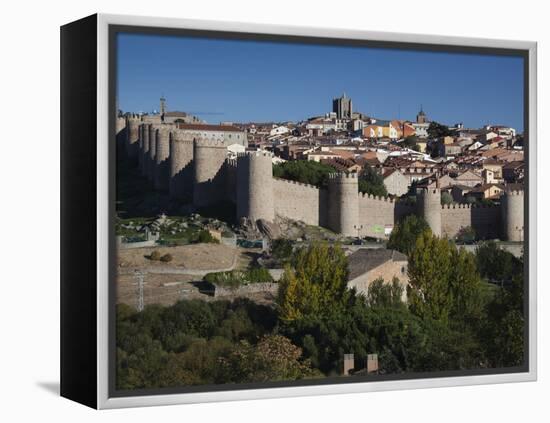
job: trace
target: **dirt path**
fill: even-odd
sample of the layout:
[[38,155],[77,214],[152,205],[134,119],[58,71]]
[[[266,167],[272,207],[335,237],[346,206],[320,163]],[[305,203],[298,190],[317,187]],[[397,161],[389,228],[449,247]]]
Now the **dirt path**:
[[[206,301],[213,301],[214,297],[203,291],[204,287],[201,282],[204,275],[211,272],[228,271],[237,268],[247,268],[259,253],[259,249],[246,249],[217,244],[196,244],[187,246],[169,247],[149,247],[137,249],[123,250],[118,251],[117,284],[117,302],[125,303],[137,308],[143,295],[143,305],[154,304],[170,305],[182,299],[188,299],[199,298]],[[155,250],[162,255],[168,253],[172,255],[173,259],[170,263],[149,260],[148,256]],[[264,294],[252,294],[250,298],[262,303],[268,303],[272,301],[272,297],[266,298]],[[139,280],[142,280],[142,286],[140,290]]]
[[[136,249],[118,250],[118,271],[122,273],[136,269],[153,273],[162,273],[193,274],[193,272],[217,271],[215,269],[230,269],[236,264],[238,250],[235,248],[220,244],[195,244],[191,245],[172,247],[149,247]],[[161,255],[170,254],[173,258],[171,262],[167,263],[150,259],[148,258],[153,251],[158,251]]]

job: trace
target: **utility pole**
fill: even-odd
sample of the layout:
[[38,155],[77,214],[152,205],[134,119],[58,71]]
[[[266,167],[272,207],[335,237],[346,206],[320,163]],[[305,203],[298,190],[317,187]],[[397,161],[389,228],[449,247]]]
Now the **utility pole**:
[[139,312],[143,311],[144,307],[144,273],[136,270],[137,284],[136,282],[137,288],[137,309]]

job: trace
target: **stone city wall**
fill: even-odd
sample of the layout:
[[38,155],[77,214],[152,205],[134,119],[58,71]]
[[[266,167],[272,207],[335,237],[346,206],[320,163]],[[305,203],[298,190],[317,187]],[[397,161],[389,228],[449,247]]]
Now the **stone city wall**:
[[193,151],[194,170],[193,189],[193,204],[199,207],[208,206],[217,202],[225,197],[225,191],[222,168],[225,162],[227,154],[227,147],[222,141],[202,140],[195,139]]
[[284,217],[294,220],[301,221],[309,225],[322,226],[326,226],[326,212],[328,208],[327,191],[314,186],[277,178],[273,178],[273,193],[275,214]]
[[225,163],[225,167],[224,171],[226,188],[225,193],[225,199],[232,202],[236,204],[237,202],[237,159],[227,159]]
[[472,227],[476,233],[476,237],[483,239],[499,238],[501,208],[498,206],[481,206],[465,204],[455,204],[453,205],[446,205],[441,207],[442,235],[451,238],[456,237],[463,228]]
[[359,194],[359,233],[363,236],[367,236],[380,238],[384,238],[388,236],[390,230],[394,227],[396,208],[396,203],[392,200],[388,198],[372,196],[367,194]]
[[349,236],[368,236],[387,239],[396,222],[406,215],[415,213],[424,218],[435,233],[454,238],[462,228],[472,227],[478,238],[498,238],[513,241],[523,241],[524,198],[523,191],[504,192],[501,206],[456,205],[440,206],[440,189],[430,189],[417,196],[417,206],[395,201],[388,198],[359,194],[357,176],[352,174],[331,173],[327,189],[273,177],[271,154],[266,152],[248,152],[235,159],[227,159],[227,145],[220,140],[203,140],[169,125],[144,123],[133,117],[126,120],[126,145],[128,157],[136,160],[143,175],[153,181],[157,189],[169,189],[170,197],[191,200],[198,207],[211,205],[222,200],[229,200],[236,204],[237,216],[271,221],[277,216],[303,222],[309,225],[322,226]]

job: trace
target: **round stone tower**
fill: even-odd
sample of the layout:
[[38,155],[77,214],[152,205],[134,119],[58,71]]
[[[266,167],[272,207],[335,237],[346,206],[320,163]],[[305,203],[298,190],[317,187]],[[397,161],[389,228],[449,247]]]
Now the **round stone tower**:
[[433,234],[441,238],[442,230],[442,220],[441,216],[442,212],[441,197],[441,190],[436,186],[435,188],[428,188],[423,190],[420,196],[420,211],[421,215],[428,224]]
[[158,126],[151,124],[149,127],[149,140],[150,140],[148,156],[148,161],[147,176],[150,181],[154,183],[154,179],[156,164],[156,156],[157,134]]
[[192,194],[192,188],[193,174],[192,170],[193,152],[193,140],[191,135],[175,128],[170,134],[169,146],[168,183],[169,193],[171,197],[178,199],[191,198]]
[[116,133],[117,135],[126,128],[126,119],[122,116],[117,116],[116,119]]
[[131,116],[127,118],[126,125],[126,152],[127,156],[131,159],[136,159],[138,154],[139,131],[140,123],[139,119]]
[[116,124],[116,134],[117,154],[120,152],[126,152],[127,136],[126,129],[127,119],[122,116],[117,116],[115,126]]
[[335,173],[329,175],[328,189],[329,207],[328,219],[330,228],[335,232],[348,236],[356,236],[360,233],[359,218],[359,198],[357,174],[353,173],[348,174],[344,173]]
[[524,190],[516,190],[506,189],[501,198],[501,217],[503,226],[502,235],[503,239],[508,241],[523,242],[524,240]]
[[162,125],[158,128],[157,137],[155,160],[155,164],[154,183],[155,189],[162,190],[168,190],[169,172],[169,168],[170,140],[170,132],[174,127],[171,125]]
[[247,218],[255,222],[259,219],[264,219],[270,222],[274,221],[273,177],[272,164],[272,154],[267,152],[251,152],[239,156],[237,160],[237,219]]
[[141,172],[143,176],[148,176],[149,159],[150,137],[150,124],[143,124],[142,126],[141,133],[143,141],[142,144],[142,149],[141,153],[142,157],[142,161]]
[[223,142],[224,141],[195,139],[193,146],[194,169],[193,190],[193,204],[197,207],[207,206],[215,203],[221,200],[225,196],[223,180],[223,167],[227,154],[227,148]]
[[138,141],[137,156],[138,168],[140,172],[140,174],[143,168],[143,151],[144,147],[143,140],[143,125],[139,125],[138,130],[138,135],[139,139]]

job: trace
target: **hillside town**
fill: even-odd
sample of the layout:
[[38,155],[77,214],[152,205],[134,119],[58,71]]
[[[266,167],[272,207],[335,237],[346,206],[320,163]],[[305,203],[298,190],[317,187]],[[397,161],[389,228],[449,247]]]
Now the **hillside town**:
[[489,123],[480,128],[467,128],[461,123],[445,125],[431,120],[421,106],[415,120],[383,119],[368,116],[353,109],[352,99],[345,94],[332,100],[332,110],[322,116],[315,116],[299,122],[281,122],[255,123],[222,122],[218,125],[208,124],[200,119],[184,112],[167,111],[166,99],[161,98],[160,112],[140,115],[142,122],[176,124],[180,129],[205,139],[222,140],[227,146],[228,157],[236,158],[238,154],[248,151],[268,151],[273,153],[273,164],[302,160],[317,162],[332,167],[336,172],[361,173],[366,167],[371,168],[382,177],[388,196],[401,197],[411,192],[411,187],[424,188],[434,187],[437,181],[447,203],[478,202],[486,200],[498,201],[507,186],[522,186],[524,177],[524,136],[513,128],[505,125]]
[[411,186],[422,187],[434,186],[438,178],[442,192],[448,192],[454,202],[467,202],[485,200],[497,200],[508,184],[523,184],[524,172],[524,140],[522,134],[517,134],[515,129],[504,125],[488,124],[480,128],[466,128],[460,123],[448,126],[432,122],[421,106],[415,120],[379,119],[353,111],[351,99],[344,94],[333,100],[333,110],[323,116],[316,116],[300,122],[264,123],[238,123],[234,125],[247,133],[249,149],[264,149],[274,152],[274,161],[306,160],[319,162],[333,167],[337,171],[360,172],[367,166],[374,168],[382,177],[389,195],[399,197],[409,192]]
[[[433,121],[421,105],[414,120],[384,119],[354,111],[352,99],[345,94],[332,100],[331,112],[294,122],[222,122],[212,125],[189,112],[169,110],[165,97],[160,98],[160,109],[151,113],[118,112],[116,121],[117,163],[117,218],[115,224],[117,244],[117,300],[120,310],[118,386],[124,389],[325,377],[333,375],[367,377],[396,373],[489,368],[518,365],[523,361],[521,293],[523,275],[525,136],[499,121],[476,129]],[[143,360],[155,360],[165,354],[176,354],[168,362],[185,370],[177,377],[161,372],[156,380],[135,377],[143,371],[134,358],[141,353],[132,346],[132,330],[156,334],[162,348]],[[255,357],[273,371],[267,379],[262,367],[244,375],[250,354],[286,349],[292,354],[288,362],[278,363],[279,357]],[[197,373],[196,354],[208,356],[213,364],[204,373]],[[413,328],[414,335],[383,334],[402,325]],[[152,329],[150,313],[162,313],[164,323]],[[505,325],[514,325],[503,338],[500,332]],[[511,342],[516,348],[512,353],[503,354]]]

